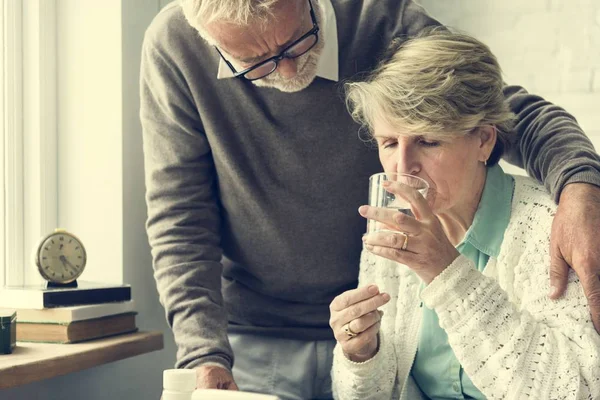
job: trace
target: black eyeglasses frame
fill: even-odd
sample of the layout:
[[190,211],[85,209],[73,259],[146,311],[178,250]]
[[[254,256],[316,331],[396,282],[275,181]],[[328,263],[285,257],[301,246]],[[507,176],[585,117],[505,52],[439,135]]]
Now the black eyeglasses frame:
[[[312,29],[284,49],[280,54],[264,60],[254,65],[239,72],[236,71],[234,67],[224,56],[216,45],[215,48],[223,60],[231,70],[234,77],[243,79],[248,81],[252,81],[264,78],[272,73],[277,69],[279,61],[285,58],[293,59],[305,54],[315,46],[319,39],[318,33],[320,29],[318,25],[311,0],[308,0],[310,8],[310,14],[313,25]],[[313,34],[316,38],[315,42],[304,52],[293,57],[289,57],[286,53],[289,49],[293,47],[307,38]],[[274,62],[274,68],[269,72],[257,78],[247,78],[246,74],[270,62]]]

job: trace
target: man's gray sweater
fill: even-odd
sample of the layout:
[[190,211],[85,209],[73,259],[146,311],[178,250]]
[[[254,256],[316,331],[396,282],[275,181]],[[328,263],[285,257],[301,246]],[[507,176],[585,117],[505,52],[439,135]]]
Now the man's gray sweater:
[[[368,176],[381,170],[376,151],[359,139],[357,127],[345,107],[342,84],[318,78],[304,91],[289,94],[236,79],[216,80],[219,54],[187,23],[177,2],[158,14],[145,34],[141,69],[141,118],[143,129],[148,211],[147,231],[152,250],[157,287],[178,347],[177,366],[190,368],[211,360],[230,367],[233,358],[226,336],[227,330],[309,340],[331,339],[328,305],[335,296],[356,286],[362,234],[366,223],[356,209],[367,201]],[[517,87],[505,88],[513,111],[519,116],[515,143],[507,157],[512,163],[525,166],[530,175],[543,180],[555,197],[567,182],[590,182],[600,186],[600,160],[570,114]],[[418,6],[408,0],[332,0],[338,27],[340,77],[343,82],[371,69],[394,36],[416,33],[425,26],[437,23]]]

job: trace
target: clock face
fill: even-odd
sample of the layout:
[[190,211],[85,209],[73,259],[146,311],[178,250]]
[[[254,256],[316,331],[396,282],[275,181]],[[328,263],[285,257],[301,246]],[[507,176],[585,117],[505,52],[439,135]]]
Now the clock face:
[[79,277],[83,271],[86,263],[86,255],[85,250],[82,244],[77,238],[70,234],[65,232],[57,232],[50,235],[43,240],[38,250],[36,257],[36,264],[41,275],[48,281],[59,283],[68,283],[73,281]]

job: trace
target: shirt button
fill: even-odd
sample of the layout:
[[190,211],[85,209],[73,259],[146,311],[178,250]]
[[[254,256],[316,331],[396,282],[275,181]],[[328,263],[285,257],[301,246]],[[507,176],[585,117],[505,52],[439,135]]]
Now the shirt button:
[[455,392],[459,392],[460,390],[459,384],[456,382],[454,383],[453,384],[453,389]]

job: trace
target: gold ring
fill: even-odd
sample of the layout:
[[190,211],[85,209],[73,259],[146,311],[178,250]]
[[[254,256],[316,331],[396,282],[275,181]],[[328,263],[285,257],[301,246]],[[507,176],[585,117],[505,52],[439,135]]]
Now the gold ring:
[[405,238],[404,242],[401,248],[401,250],[405,251],[406,249],[407,251],[408,241],[408,235],[404,233],[403,234]]
[[349,325],[350,321],[349,323],[344,324],[342,328],[343,330],[349,338],[353,338],[357,336],[359,334],[353,331],[352,331]]

